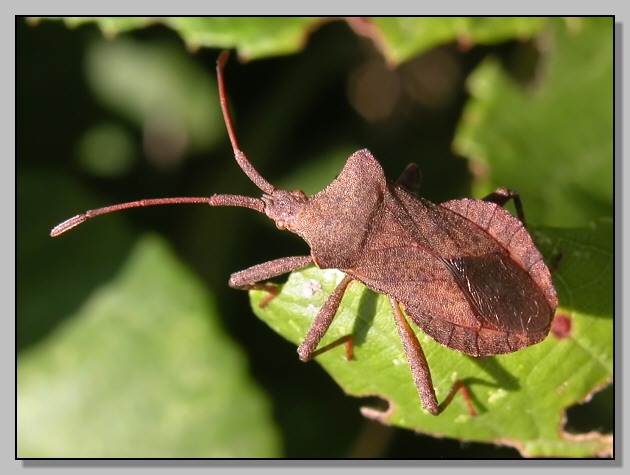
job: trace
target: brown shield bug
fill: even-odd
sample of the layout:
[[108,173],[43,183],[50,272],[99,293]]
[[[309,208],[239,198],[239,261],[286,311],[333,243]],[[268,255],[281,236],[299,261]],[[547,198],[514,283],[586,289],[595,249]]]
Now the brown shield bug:
[[[321,192],[309,197],[300,191],[278,190],[260,175],[239,148],[228,111],[222,72],[228,54],[224,51],[217,61],[218,86],[222,111],[236,161],[247,176],[263,193],[261,198],[232,195],[152,199],[142,200],[91,210],[71,218],[52,229],[51,235],[56,236],[95,216],[128,208],[161,204],[203,203],[213,206],[236,206],[250,208],[267,215],[279,229],[296,233],[310,245],[311,255],[279,258],[232,274],[228,285],[240,289],[257,289],[269,291],[267,301],[275,295],[276,286],[262,281],[314,264],[321,268],[336,268],[346,274],[320,310],[297,351],[301,360],[306,361],[322,351],[316,348],[332,322],[347,286],[355,279],[370,289],[389,297],[394,318],[422,405],[431,414],[439,414],[463,385],[456,382],[445,401],[438,405],[427,362],[417,339],[401,309],[425,333],[446,347],[476,357],[510,353],[539,342],[547,336],[557,304],[556,294],[549,271],[525,227],[520,199],[515,191],[500,188],[482,200],[470,199],[453,200],[437,205],[416,196],[419,180],[418,168],[411,164],[396,182],[387,181],[381,167],[368,150],[361,150],[351,155],[337,178]],[[519,220],[501,207],[510,199],[514,201]]]

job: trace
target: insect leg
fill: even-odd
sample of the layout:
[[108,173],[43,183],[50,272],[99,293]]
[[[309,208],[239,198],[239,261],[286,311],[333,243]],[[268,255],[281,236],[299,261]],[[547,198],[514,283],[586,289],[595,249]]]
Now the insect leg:
[[525,227],[525,218],[523,209],[519,193],[513,190],[508,189],[504,188],[499,188],[482,199],[484,201],[492,202],[502,207],[512,198],[517,214],[518,219],[523,223]]
[[344,293],[347,287],[353,279],[346,275],[328,298],[313,321],[303,341],[297,351],[301,360],[305,362],[317,355],[341,343],[350,341],[350,336],[343,337],[329,345],[316,351],[317,346],[329,328],[336,314]]
[[409,325],[401,310],[398,302],[390,297],[390,301],[396,325],[411,372],[421,400],[422,406],[432,414],[437,416],[439,413],[438,406],[432,381],[429,367],[422,349],[415,335]]
[[264,307],[277,293],[277,286],[271,283],[262,283],[260,282],[292,271],[298,269],[306,267],[313,262],[311,256],[295,256],[281,258],[271,261],[253,266],[249,268],[235,273],[230,276],[229,282],[229,286],[233,288],[247,290],[253,289],[266,291],[270,294],[259,303],[260,307]]
[[411,371],[414,382],[421,400],[422,406],[433,415],[439,415],[450,403],[457,392],[461,391],[467,405],[469,413],[473,416],[475,415],[466,387],[462,381],[456,381],[453,385],[444,401],[438,405],[432,380],[429,367],[422,349],[419,342],[401,310],[398,302],[390,297],[390,302],[393,312],[395,321]]

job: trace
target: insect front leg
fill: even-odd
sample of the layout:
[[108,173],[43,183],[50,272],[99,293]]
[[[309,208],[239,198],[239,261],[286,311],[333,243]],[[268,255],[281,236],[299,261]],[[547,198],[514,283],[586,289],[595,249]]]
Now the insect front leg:
[[269,279],[310,265],[313,261],[311,256],[294,256],[282,258],[256,265],[244,270],[235,273],[230,276],[229,282],[229,286],[236,289],[249,290],[254,289],[267,291],[269,294],[258,305],[263,308],[277,293],[277,286],[271,283],[261,282]]
[[462,381],[456,381],[453,385],[444,401],[438,405],[429,367],[426,358],[418,340],[402,312],[399,303],[391,297],[390,302],[392,308],[395,321],[412,376],[421,400],[422,407],[428,411],[433,415],[439,415],[450,403],[457,392],[461,391],[467,405],[468,411],[472,417],[475,415],[467,390]]
[[525,218],[523,209],[519,193],[513,190],[504,188],[499,188],[482,199],[483,201],[492,202],[502,207],[512,198],[517,214],[518,219],[523,223],[525,227]]

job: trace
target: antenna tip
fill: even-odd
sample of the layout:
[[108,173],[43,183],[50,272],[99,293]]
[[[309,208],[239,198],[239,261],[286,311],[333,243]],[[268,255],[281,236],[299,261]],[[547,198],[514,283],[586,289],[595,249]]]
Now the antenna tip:
[[217,67],[219,68],[223,68],[229,56],[229,51],[227,50],[222,50],[217,59]]
[[82,215],[77,215],[59,224],[53,228],[50,232],[50,237],[55,237],[77,226],[82,223],[89,217],[84,214],[80,214]]

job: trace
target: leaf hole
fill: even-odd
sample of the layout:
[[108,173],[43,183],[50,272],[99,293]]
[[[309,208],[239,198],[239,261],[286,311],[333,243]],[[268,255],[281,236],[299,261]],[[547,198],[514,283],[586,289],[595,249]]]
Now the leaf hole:
[[585,402],[571,406],[566,411],[566,422],[564,430],[569,433],[576,434],[585,433],[596,431],[603,434],[612,433],[613,429],[614,391],[614,386],[610,385],[602,390],[590,395]]
[[362,398],[363,405],[361,406],[360,411],[363,416],[369,419],[378,420],[382,421],[388,418],[391,414],[393,410],[393,404],[387,399],[374,394],[366,397]]

